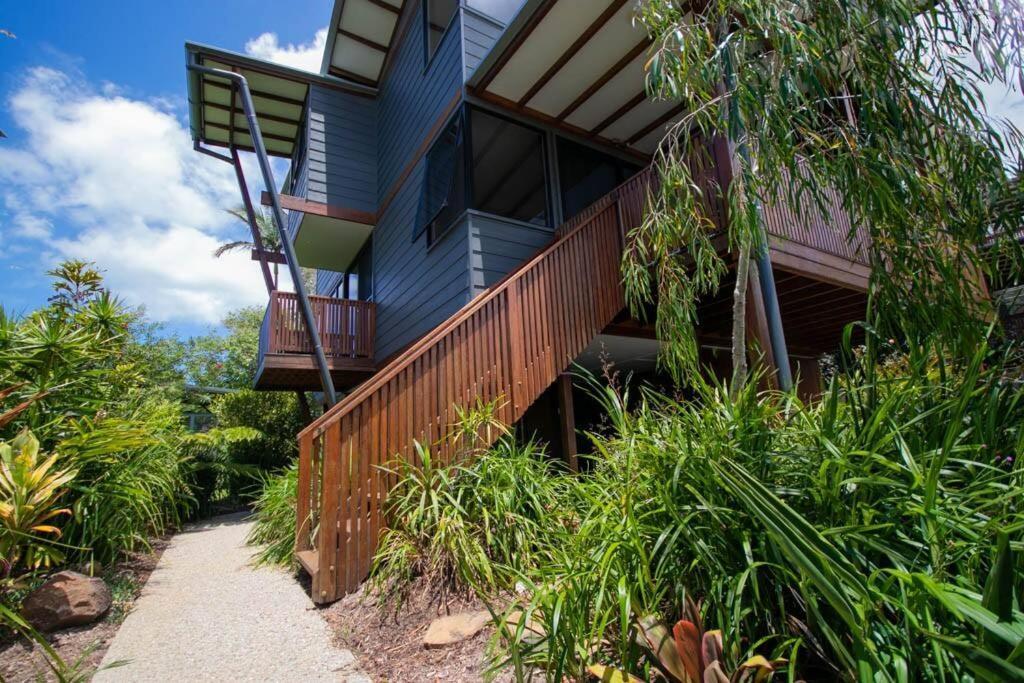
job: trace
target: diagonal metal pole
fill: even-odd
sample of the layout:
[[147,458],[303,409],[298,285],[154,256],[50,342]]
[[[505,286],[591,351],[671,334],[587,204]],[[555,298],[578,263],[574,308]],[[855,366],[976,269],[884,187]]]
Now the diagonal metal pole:
[[269,160],[263,141],[252,98],[246,78],[238,73],[204,66],[198,63],[196,56],[191,54],[187,68],[192,71],[228,80],[236,86],[240,95],[247,119],[249,130],[266,189],[271,199],[273,216],[276,223],[284,253],[319,370],[323,390],[328,407],[333,406],[338,400],[318,331],[315,318],[307,294],[292,242],[285,226],[284,216]]

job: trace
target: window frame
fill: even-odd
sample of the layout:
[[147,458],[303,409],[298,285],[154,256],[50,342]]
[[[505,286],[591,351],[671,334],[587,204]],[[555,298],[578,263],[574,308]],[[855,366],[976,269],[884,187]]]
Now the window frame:
[[454,10],[439,39],[435,48],[431,51],[430,38],[430,5],[433,0],[423,0],[422,5],[422,25],[424,52],[424,72],[429,68],[451,30],[458,16],[461,9],[461,0],[454,0]]
[[[465,105],[464,139],[467,186],[467,196],[466,207],[481,214],[505,220],[516,221],[543,230],[554,230],[554,214],[555,207],[552,198],[552,177],[549,163],[552,158],[547,132],[543,129],[512,116],[502,111],[483,107],[468,101]],[[484,210],[476,206],[475,197],[475,185],[473,159],[472,111],[478,111],[491,117],[503,120],[537,134],[540,138],[541,165],[544,175],[545,222],[540,225],[527,221]]]

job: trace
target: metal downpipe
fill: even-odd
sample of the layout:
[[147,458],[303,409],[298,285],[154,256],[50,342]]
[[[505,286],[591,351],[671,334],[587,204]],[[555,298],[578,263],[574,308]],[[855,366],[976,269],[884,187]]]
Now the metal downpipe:
[[235,84],[238,88],[247,119],[250,134],[266,188],[271,198],[273,214],[276,223],[290,273],[317,362],[326,401],[329,408],[337,402],[337,396],[324,351],[319,336],[314,315],[310,305],[292,243],[285,227],[284,217],[269,161],[263,141],[250,91],[245,77],[237,73],[208,67],[198,64],[194,54],[190,54],[187,68],[191,71],[227,79]]

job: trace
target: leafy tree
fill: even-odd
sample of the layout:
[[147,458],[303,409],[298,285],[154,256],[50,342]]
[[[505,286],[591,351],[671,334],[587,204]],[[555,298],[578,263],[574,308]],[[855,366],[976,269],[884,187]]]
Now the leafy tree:
[[[1024,9],[1014,1],[940,0],[922,4],[914,0],[822,1],[732,0],[683,6],[673,0],[649,0],[640,7],[639,20],[655,39],[655,51],[648,64],[648,90],[657,97],[691,103],[687,115],[672,129],[656,157],[662,185],[623,262],[627,296],[634,310],[657,301],[657,332],[667,342],[664,363],[679,376],[696,368],[695,316],[697,298],[717,289],[727,267],[710,242],[711,223],[695,169],[703,163],[708,140],[725,137],[733,153],[734,179],[727,191],[729,244],[744,260],[764,247],[759,207],[780,197],[795,207],[826,205],[825,191],[835,187],[854,221],[870,230],[873,268],[868,316],[890,336],[905,336],[911,345],[937,334],[953,353],[969,354],[985,330],[977,322],[991,312],[979,292],[980,275],[989,273],[998,254],[1019,260],[1014,240],[1003,239],[1020,226],[1022,198],[1003,164],[1020,165],[1022,136],[1010,123],[989,118],[980,93],[980,83],[1023,84]],[[743,353],[745,330],[739,324],[733,346]],[[997,247],[982,253],[978,248],[992,238]],[[684,247],[692,267],[677,256]],[[735,315],[743,317],[742,291]]]
[[265,311],[253,306],[233,311],[226,316],[223,322],[227,334],[209,334],[191,338],[186,342],[183,354],[183,372],[188,381],[198,385],[225,388],[247,388],[251,386],[256,371],[259,333]]

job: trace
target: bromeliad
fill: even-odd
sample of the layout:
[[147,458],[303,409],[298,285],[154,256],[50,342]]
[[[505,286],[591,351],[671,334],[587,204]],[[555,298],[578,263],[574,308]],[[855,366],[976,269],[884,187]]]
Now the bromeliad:
[[58,501],[65,491],[64,486],[74,479],[74,470],[57,468],[57,454],[46,457],[40,455],[39,442],[30,432],[24,431],[9,443],[0,442],[0,557],[4,558],[12,568],[20,564],[30,569],[59,564],[64,556],[53,541],[61,536],[60,529],[52,523],[57,516],[71,514],[70,509],[58,507]]
[[[638,617],[636,624],[636,640],[650,655],[656,665],[668,680],[674,683],[736,683],[742,681],[765,681],[788,662],[783,659],[769,660],[758,654],[743,662],[731,675],[727,674],[723,657],[723,643],[721,630],[704,631],[699,606],[688,597],[685,602],[683,618],[676,622],[671,631],[665,623],[652,615]],[[626,672],[612,667],[596,664],[587,669],[593,676],[605,683],[633,683],[641,680]]]

